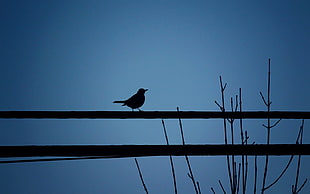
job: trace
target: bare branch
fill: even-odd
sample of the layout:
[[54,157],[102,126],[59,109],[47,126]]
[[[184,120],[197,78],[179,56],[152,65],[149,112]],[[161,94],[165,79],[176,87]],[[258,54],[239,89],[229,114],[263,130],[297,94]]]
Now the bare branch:
[[148,192],[147,188],[143,179],[142,173],[139,166],[137,159],[135,157],[134,161],[135,159],[136,166],[138,170],[140,178],[141,181],[144,188],[146,194],[148,194]]
[[265,105],[268,106],[268,104],[263,95],[261,91],[260,94]]
[[[298,158],[297,168],[296,173],[295,186],[293,186],[294,190],[293,189],[293,193],[296,193],[297,194],[299,190],[301,190],[302,186],[300,189],[296,189],[298,188],[299,173],[300,171],[301,155],[299,155]],[[296,142],[297,143],[302,144],[303,137],[304,121],[303,119],[302,121],[298,135]],[[302,184],[304,185],[306,183]],[[298,141],[299,138],[299,143]]]
[[274,123],[271,127],[272,128],[278,125],[279,123],[282,119],[280,119]]
[[[177,185],[175,172],[173,160],[172,156],[171,155],[169,156],[170,160],[171,170],[173,178],[174,188],[174,190],[175,194],[177,194]],[[166,142],[169,147],[169,142],[167,133],[164,121],[162,118],[162,123],[164,131]]]
[[239,193],[240,179],[241,165],[239,162],[238,169],[238,173],[237,182],[237,186],[236,193]]
[[[245,140],[241,143],[243,144],[247,141],[249,140],[249,136],[246,136]],[[254,141],[254,143],[255,143],[255,142]]]
[[226,194],[226,192],[220,180],[218,181],[222,190],[224,194]]
[[[245,159],[247,162],[247,156],[242,155],[241,159],[242,165],[242,193],[245,194],[246,192],[247,173],[247,165],[245,168]],[[248,140],[244,140],[243,124],[243,120],[244,119],[240,118],[240,130],[241,144],[244,145],[247,141]],[[242,91],[240,87],[239,89],[239,107],[240,114],[242,111]],[[246,156],[246,160],[245,158]]]
[[223,88],[223,92],[226,88],[227,84],[226,82]]
[[280,174],[276,180],[266,187],[262,189],[265,190],[267,190],[268,189],[278,182],[280,179],[284,174],[290,165],[292,161],[292,160],[294,157],[294,155],[292,155],[289,160],[286,166]]
[[[286,166],[283,170],[279,176],[275,181],[265,188],[263,188],[263,190],[267,190],[268,189],[272,186],[277,183],[284,174],[290,165],[291,164],[292,160],[294,157],[294,155],[292,155],[289,160]],[[301,156],[299,155],[297,170],[296,175],[295,186],[293,186],[294,190],[293,192],[296,192],[297,188],[299,174],[300,164],[300,158]],[[298,144],[298,140],[300,136],[300,144],[302,144],[303,128],[304,122],[303,122],[304,120],[303,119],[302,124],[299,131],[296,141]],[[278,121],[274,126],[281,121],[279,119]]]
[[297,191],[296,194],[298,194],[305,185],[307,183],[307,179],[305,179],[305,180],[301,186]]
[[299,141],[302,141],[302,137],[301,137],[303,133],[304,122],[304,118],[302,121],[302,124],[301,124],[297,139],[296,140],[296,144],[299,144]]
[[236,103],[235,101],[236,104],[234,112],[236,112],[238,108],[238,103],[239,105],[238,100],[238,95],[236,95]]
[[253,190],[254,188],[253,194],[256,194],[257,184],[257,155],[255,155],[254,160],[254,183]]
[[[265,99],[264,102],[266,104],[267,108],[267,112],[270,113],[271,103],[270,96],[271,92],[270,91],[271,89],[270,84],[271,86],[270,77],[271,77],[270,74],[271,74],[270,69],[270,59],[269,57],[268,64],[268,73],[267,90],[267,103]],[[266,155],[265,162],[264,172],[263,175],[262,190],[262,194],[264,194],[265,187],[267,175],[268,169],[269,157],[270,156]],[[270,116],[268,116],[267,121],[267,127],[266,125],[267,131],[267,145],[271,144],[270,143],[271,123],[270,125]],[[261,95],[263,98],[262,94]]]
[[198,193],[201,194],[201,191],[199,182],[198,181],[196,182],[198,189]]
[[[235,156],[233,155],[231,156],[232,160],[232,182],[231,189],[232,193],[236,193],[237,185],[237,176],[236,167]],[[230,119],[230,121],[228,120],[230,124],[231,134],[231,144],[234,145],[234,119]],[[233,113],[234,108],[233,99],[233,98],[230,99],[231,109]]]
[[262,124],[262,126],[268,129],[269,127],[270,129],[278,125],[279,123],[282,119],[280,119],[277,121],[272,125],[268,126],[264,124]]
[[[182,140],[182,144],[185,145],[185,140],[184,136],[182,123],[180,117],[179,119],[179,124],[181,135]],[[177,107],[177,111],[179,114],[179,107]]]
[[[189,159],[187,155],[185,155],[185,157],[187,164],[189,172],[189,176],[192,181],[196,194],[200,193],[198,191],[198,189],[196,185],[196,181],[195,181],[193,173],[191,167]],[[182,138],[182,142],[184,146],[185,144],[185,140],[184,136],[182,122],[180,117],[179,120],[179,125],[181,133]],[[177,107],[177,112],[179,112],[179,107]]]
[[223,86],[221,75],[220,78],[220,82],[221,90],[223,93],[226,88],[227,84],[228,83],[223,84],[225,85]]
[[215,104],[219,107],[221,111],[223,111],[223,107],[215,100]]
[[[225,113],[225,94],[224,92],[227,85],[226,82],[224,86],[223,85],[222,78],[220,75],[219,79],[220,78],[221,97],[222,105],[220,106],[221,108],[222,113]],[[227,169],[229,176],[229,180],[231,191],[232,193],[233,191],[233,181],[231,172],[230,161],[229,155],[226,156]],[[227,137],[227,125],[225,117],[223,120],[224,136],[224,140],[226,146],[228,142]]]
[[212,186],[211,189],[213,193],[214,194],[216,194]]

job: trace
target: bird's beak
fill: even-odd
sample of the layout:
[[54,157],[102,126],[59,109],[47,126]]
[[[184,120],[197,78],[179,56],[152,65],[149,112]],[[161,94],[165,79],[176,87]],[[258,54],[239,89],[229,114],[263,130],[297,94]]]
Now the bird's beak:
[[143,90],[148,91],[148,89],[145,89]]

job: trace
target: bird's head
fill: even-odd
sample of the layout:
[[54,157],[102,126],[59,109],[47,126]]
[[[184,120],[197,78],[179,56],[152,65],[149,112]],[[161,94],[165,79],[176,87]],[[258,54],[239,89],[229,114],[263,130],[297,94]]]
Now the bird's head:
[[144,94],[147,90],[148,92],[148,89],[140,88],[137,93],[143,93]]

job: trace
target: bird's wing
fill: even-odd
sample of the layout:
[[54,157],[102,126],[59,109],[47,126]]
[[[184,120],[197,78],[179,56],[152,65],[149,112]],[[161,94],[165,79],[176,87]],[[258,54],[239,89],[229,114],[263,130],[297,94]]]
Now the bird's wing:
[[132,96],[123,103],[129,103],[129,104],[137,100],[138,95],[136,94],[135,94]]

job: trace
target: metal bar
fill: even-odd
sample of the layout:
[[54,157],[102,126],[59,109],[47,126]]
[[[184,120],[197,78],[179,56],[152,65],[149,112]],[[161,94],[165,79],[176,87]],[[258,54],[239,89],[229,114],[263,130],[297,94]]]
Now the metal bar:
[[290,111],[270,111],[272,112],[259,111],[230,112],[206,111],[178,111],[180,112],[172,111],[138,111],[134,112],[130,111],[0,111],[0,119],[179,119],[177,118],[186,119],[217,119],[224,118],[241,119],[239,118],[248,119],[262,119],[266,118],[277,119],[310,119],[310,112]]
[[94,157],[94,156],[111,158],[130,157],[162,156],[182,156],[186,155],[193,156],[207,156],[230,155],[310,155],[310,144],[272,144],[268,145],[264,144],[250,145],[219,145],[56,145],[34,146],[0,146],[0,158],[17,157]]

